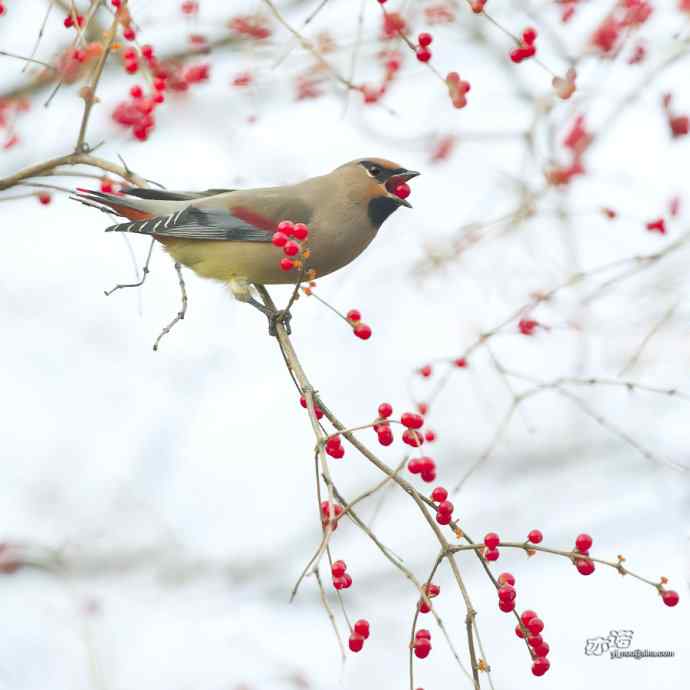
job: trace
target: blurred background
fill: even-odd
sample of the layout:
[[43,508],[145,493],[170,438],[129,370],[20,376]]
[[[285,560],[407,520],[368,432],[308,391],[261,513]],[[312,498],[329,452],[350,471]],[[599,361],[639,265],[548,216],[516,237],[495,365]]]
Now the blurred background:
[[[651,15],[630,16],[630,2],[487,2],[491,21],[459,1],[387,2],[388,25],[377,0],[276,2],[280,14],[348,83],[378,89],[392,59],[401,62],[383,94],[367,104],[360,90],[344,88],[260,1],[129,2],[129,6],[137,36],[107,61],[86,138],[98,156],[171,189],[278,185],[324,173],[353,158],[381,156],[423,173],[412,182],[412,205],[391,216],[363,257],[317,284],[316,294],[343,312],[357,307],[374,333],[366,342],[314,298],[301,298],[293,309],[294,344],[308,375],[326,402],[347,425],[369,424],[383,400],[400,412],[431,400],[427,418],[438,439],[423,448],[438,463],[438,483],[452,489],[472,470],[453,499],[460,524],[477,540],[490,530],[517,542],[539,527],[546,546],[569,550],[580,531],[593,535],[592,555],[612,560],[623,553],[628,568],[654,581],[665,575],[682,600],[668,609],[652,587],[603,566],[584,579],[565,558],[504,549],[492,570],[516,575],[519,609],[534,608],[544,620],[552,669],[536,679],[511,617],[499,612],[493,586],[471,553],[459,556],[495,688],[677,687],[690,671],[687,625],[690,401],[668,389],[690,394],[688,272],[690,141],[681,118],[689,112],[690,7],[682,0],[650,1]],[[333,557],[345,559],[355,584],[343,594],[348,615],[371,621],[372,633],[362,653],[342,655],[312,576],[289,604],[290,590],[321,539],[310,425],[262,315],[232,299],[225,288],[185,272],[189,312],[153,353],[153,340],[179,309],[177,278],[168,257],[156,246],[145,286],[104,296],[104,290],[140,277],[149,240],[102,233],[109,219],[68,199],[65,188],[100,185],[100,169],[61,168],[79,176],[34,177],[0,192],[2,222],[0,420],[0,689],[256,690],[409,687],[407,646],[418,593],[353,523],[343,522],[332,538]],[[0,54],[0,177],[73,150],[84,106],[78,93],[94,63],[68,70],[75,29],[63,27],[69,2],[2,0],[0,51],[28,58],[50,7],[35,58],[59,71]],[[437,555],[434,537],[407,495],[389,486],[360,505],[360,515],[421,581]],[[133,75],[123,69],[122,51],[146,44],[178,60],[183,87],[168,89],[143,142],[113,117],[135,84],[151,89],[144,62]],[[415,688],[471,687],[430,616],[434,650],[415,664]],[[674,658],[614,660],[585,654],[585,640],[625,629],[634,631],[632,648],[675,651]],[[365,459],[349,448],[329,465],[341,493],[352,499],[382,479]],[[435,579],[443,591],[434,603],[463,659],[467,658],[462,600],[445,565]],[[396,12],[413,44],[420,30],[433,34],[431,62],[423,65],[389,25]],[[510,61],[515,44],[500,26],[519,36],[526,26],[537,27],[538,60]],[[454,108],[443,80],[451,70],[472,84],[466,108]],[[410,449],[399,443],[384,449],[370,429],[359,434],[389,465],[398,466]],[[95,7],[85,40],[100,41],[111,20],[111,4]],[[555,97],[551,79],[577,69],[577,90],[567,101]],[[331,604],[335,605],[327,567],[321,568]],[[535,303],[534,297],[560,286],[548,302]],[[58,73],[65,81],[45,108]],[[85,16],[91,3],[81,0],[74,7]],[[432,488],[406,473],[421,492]],[[341,635],[350,632],[335,608]],[[283,304],[290,290],[272,289]],[[501,326],[483,346],[477,339]],[[451,364],[465,354],[468,367]]]

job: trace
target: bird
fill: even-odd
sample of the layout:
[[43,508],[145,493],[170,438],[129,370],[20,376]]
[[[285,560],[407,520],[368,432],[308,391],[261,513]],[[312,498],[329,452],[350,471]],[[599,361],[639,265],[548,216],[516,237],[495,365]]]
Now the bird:
[[[196,192],[134,187],[124,187],[117,194],[77,188],[71,198],[91,207],[129,219],[108,227],[105,231],[126,232],[151,236],[160,243],[176,263],[186,266],[199,276],[226,283],[233,296],[241,302],[249,303],[269,317],[269,333],[275,334],[275,324],[281,320],[289,328],[290,314],[269,307],[255,298],[251,287],[298,282],[306,269],[313,278],[325,276],[349,264],[367,248],[386,219],[401,206],[411,208],[411,204],[399,194],[400,186],[420,174],[388,160],[376,157],[358,159],[345,163],[327,174],[310,178],[298,183],[283,186],[247,189],[211,189]],[[307,225],[309,234],[307,245],[309,250],[301,272],[284,270],[280,266],[281,250],[271,243],[278,224],[285,220]]]

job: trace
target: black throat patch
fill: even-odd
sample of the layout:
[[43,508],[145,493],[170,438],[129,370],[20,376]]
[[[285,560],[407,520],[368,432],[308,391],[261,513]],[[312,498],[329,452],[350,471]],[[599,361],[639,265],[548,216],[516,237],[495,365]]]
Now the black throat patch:
[[368,204],[368,216],[373,226],[377,228],[381,226],[384,221],[399,207],[399,203],[393,199],[385,196],[379,196],[370,200]]

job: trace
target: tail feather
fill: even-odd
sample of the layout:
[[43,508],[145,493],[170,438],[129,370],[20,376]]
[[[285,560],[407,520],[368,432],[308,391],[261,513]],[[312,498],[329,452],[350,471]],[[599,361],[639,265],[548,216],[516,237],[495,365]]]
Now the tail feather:
[[77,188],[74,195],[71,198],[85,205],[98,209],[107,213],[113,213],[131,220],[141,220],[150,218],[154,214],[149,210],[142,208],[143,204],[140,200],[93,190]]

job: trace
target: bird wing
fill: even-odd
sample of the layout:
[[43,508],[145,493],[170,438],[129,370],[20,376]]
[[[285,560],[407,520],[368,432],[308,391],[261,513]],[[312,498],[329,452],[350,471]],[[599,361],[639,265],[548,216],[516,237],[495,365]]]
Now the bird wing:
[[261,223],[264,227],[254,224],[247,219],[233,215],[231,211],[216,209],[201,209],[194,206],[189,206],[166,216],[159,216],[140,221],[121,223],[108,227],[105,231],[128,232],[174,238],[187,239],[237,241],[270,242],[275,228],[273,222]]

